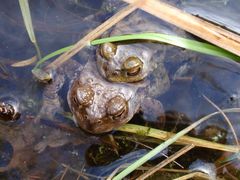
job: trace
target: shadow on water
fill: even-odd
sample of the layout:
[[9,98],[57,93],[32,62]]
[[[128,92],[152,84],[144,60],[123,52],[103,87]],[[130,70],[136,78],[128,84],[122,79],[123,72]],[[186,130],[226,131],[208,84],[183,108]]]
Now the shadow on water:
[[[133,141],[134,137],[126,140],[125,136],[131,138],[130,134],[113,133],[117,140],[117,145],[105,139],[109,138],[106,134],[99,136],[94,136],[83,132],[60,112],[54,118],[55,122],[44,118],[37,119],[43,102],[42,95],[44,89],[47,85],[39,83],[31,74],[32,66],[17,68],[11,67],[12,63],[35,56],[35,50],[27,35],[17,1],[3,1],[0,7],[0,84],[0,99],[9,96],[14,97],[20,106],[21,118],[15,122],[0,122],[0,179],[22,179],[26,178],[47,179],[60,178],[64,175],[66,179],[76,179],[80,176],[85,177],[87,173],[97,176],[107,176],[117,167],[126,163],[131,163],[146,152],[145,147]],[[166,46],[164,54],[164,64],[167,70],[170,81],[170,89],[156,99],[161,101],[165,110],[165,119],[160,117],[154,122],[149,122],[144,119],[143,112],[138,113],[131,122],[162,128],[169,131],[178,131],[203,116],[216,110],[202,97],[205,95],[221,108],[239,107],[240,103],[239,80],[240,82],[240,65],[234,62],[188,51],[170,46]],[[39,1],[30,1],[31,13],[37,39],[43,55],[74,43],[99,24],[112,15],[115,10],[124,5],[118,1],[70,0],[43,0]],[[208,128],[220,130],[222,134],[227,133],[219,142],[234,143],[231,132],[227,124],[221,116],[217,116],[193,131],[191,135],[202,137],[203,132]],[[178,29],[155,18],[150,18],[163,26],[164,32],[186,36],[190,35]],[[239,137],[239,118],[231,113],[229,116]],[[102,159],[108,153],[112,154],[114,160],[102,163]],[[61,104],[66,107],[66,91],[61,99]],[[155,140],[150,140],[145,143],[150,146],[156,145]],[[93,164],[89,163],[89,153],[94,154],[94,159],[90,159]],[[187,166],[194,160],[189,157],[189,162],[183,164]],[[220,153],[211,162],[224,155]],[[84,61],[81,56],[75,57],[79,61]],[[148,14],[142,13],[147,18],[151,17]],[[194,153],[195,158],[202,158]],[[62,87],[67,91],[68,85]],[[95,154],[104,151],[106,154]],[[95,147],[93,152],[88,149]],[[92,179],[97,179],[93,176],[88,176]],[[175,147],[168,151],[174,151]],[[68,106],[63,109],[69,110]]]

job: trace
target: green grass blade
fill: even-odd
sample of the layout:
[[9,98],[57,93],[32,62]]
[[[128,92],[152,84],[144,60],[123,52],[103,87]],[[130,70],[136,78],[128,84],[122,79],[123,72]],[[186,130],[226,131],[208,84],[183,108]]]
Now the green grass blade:
[[202,53],[215,56],[233,59],[233,60],[240,61],[240,57],[230,52],[216,46],[210,44],[197,41],[189,39],[179,37],[171,35],[155,33],[142,33],[138,34],[134,34],[115,36],[109,37],[95,40],[91,41],[91,45],[96,45],[108,42],[113,42],[131,40],[149,40],[156,41],[162,43],[167,43],[173,45],[190,50],[196,51]]
[[30,10],[28,0],[19,0],[19,3],[21,10],[24,21],[25,26],[28,33],[30,39],[33,44],[34,42],[35,44],[36,40],[33,28],[32,21],[30,13]]
[[19,0],[19,3],[23,18],[26,29],[28,34],[31,41],[34,45],[37,52],[38,59],[41,59],[41,55],[39,47],[37,43],[33,27],[32,22],[30,11],[28,0]]
[[38,61],[34,68],[33,69],[33,70],[37,69],[40,65],[49,59],[53,57],[63,53],[69,50],[74,46],[72,45],[65,47],[57,50],[47,55]]

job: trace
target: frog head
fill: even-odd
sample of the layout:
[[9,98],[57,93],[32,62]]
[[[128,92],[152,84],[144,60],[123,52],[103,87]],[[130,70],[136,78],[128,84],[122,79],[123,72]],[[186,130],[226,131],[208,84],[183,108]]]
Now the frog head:
[[85,65],[85,67],[78,77],[73,82],[69,90],[68,95],[68,102],[71,110],[73,114],[75,123],[79,126],[86,131],[91,133],[96,134],[107,132],[112,130],[128,122],[133,116],[139,108],[140,104],[140,99],[136,94],[138,89],[137,85],[118,83],[112,83],[106,80],[100,75],[96,69],[96,65],[94,61],[93,64]]
[[102,76],[109,81],[116,82],[127,82],[131,83],[134,82],[138,82],[144,79],[149,73],[153,69],[154,63],[150,62],[152,57],[152,51],[148,48],[135,43],[125,44],[104,43],[100,46],[97,51],[97,62],[98,68]]

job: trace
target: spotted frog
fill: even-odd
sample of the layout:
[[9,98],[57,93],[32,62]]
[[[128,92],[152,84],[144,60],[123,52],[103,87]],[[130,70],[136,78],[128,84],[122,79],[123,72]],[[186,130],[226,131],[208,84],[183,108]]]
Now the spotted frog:
[[[168,75],[163,63],[164,53],[164,48],[159,50],[159,46],[146,44],[139,43],[115,44],[108,43],[101,46],[101,48],[97,50],[96,60],[92,57],[88,58],[86,65],[76,74],[71,83],[68,93],[68,103],[74,118],[75,123],[84,130],[91,133],[96,134],[108,132],[128,122],[138,111],[143,109],[144,115],[149,119],[156,119],[163,111],[162,103],[152,98],[159,95],[160,95],[166,91],[170,86]],[[119,23],[111,33],[116,35],[119,29],[132,29],[133,25]],[[151,75],[154,74],[153,78],[147,79],[146,77]],[[156,30],[156,25],[150,25]],[[139,17],[137,23],[142,20]],[[147,19],[143,22],[146,23]]]
[[[155,85],[161,94],[166,91],[169,87],[169,81],[168,76],[166,70],[164,66],[164,61],[166,50],[166,46],[161,44],[146,42],[148,41],[134,41],[136,42],[118,43],[105,43],[99,46],[96,54],[98,67],[101,74],[108,80],[114,82],[127,82],[129,83],[138,82],[142,80],[151,74],[155,76],[155,81],[156,79]],[[126,34],[130,34],[144,32],[152,32],[165,33],[170,34],[172,31],[166,26],[162,26],[157,20],[152,17],[141,11],[137,11],[136,13],[132,14],[127,18],[117,24],[111,31],[104,34],[103,36],[110,36]]]
[[[168,89],[170,84],[167,72],[164,66],[163,60],[165,56],[164,46],[152,43],[128,43],[114,44],[108,43],[101,46],[101,48],[96,51],[96,59],[93,57],[88,58],[87,63],[81,68],[77,72],[71,83],[67,97],[69,106],[74,118],[75,123],[84,130],[91,133],[96,134],[108,132],[128,122],[139,110],[143,109],[147,118],[154,119],[163,112],[162,103],[152,98],[162,94]],[[122,29],[126,30],[130,30],[129,33],[133,33],[133,24],[136,24],[136,29],[140,30],[138,23],[148,25],[148,19],[144,20],[138,17],[138,12],[134,17],[136,21],[124,21],[120,23],[112,30],[111,34],[118,34]],[[52,92],[50,93],[56,100],[56,93],[60,86],[56,88],[50,88]],[[150,24],[151,29],[161,29],[158,25]],[[149,79],[145,77],[152,76],[154,77]],[[160,32],[165,31],[163,27]]]
[[[137,83],[133,84],[129,83],[115,83],[108,81],[98,73],[96,62],[92,60],[89,60],[77,77],[75,77],[68,92],[68,103],[71,110],[73,114],[74,120],[76,124],[86,131],[92,133],[97,134],[101,133],[108,132],[128,122],[133,116],[136,113],[142,108],[149,108],[146,106],[141,106],[141,103],[153,101],[148,98],[145,90],[148,85],[148,81],[144,81]],[[162,106],[160,102],[154,101],[155,104],[158,108],[158,113],[162,113]]]

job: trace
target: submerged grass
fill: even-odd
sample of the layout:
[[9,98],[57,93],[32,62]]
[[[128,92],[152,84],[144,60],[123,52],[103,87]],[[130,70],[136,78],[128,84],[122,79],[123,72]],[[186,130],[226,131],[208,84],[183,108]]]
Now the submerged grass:
[[34,45],[37,53],[38,59],[41,59],[41,53],[38,45],[36,39],[33,27],[32,22],[30,11],[28,0],[19,0],[19,3],[23,18],[26,29],[28,34],[31,41]]
[[33,71],[38,68],[39,68],[40,65],[46,61],[52,58],[53,57],[54,57],[63,53],[70,50],[73,46],[74,45],[70,45],[70,46],[65,47],[57,50],[47,55],[38,61],[33,69]]

